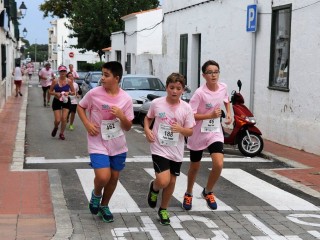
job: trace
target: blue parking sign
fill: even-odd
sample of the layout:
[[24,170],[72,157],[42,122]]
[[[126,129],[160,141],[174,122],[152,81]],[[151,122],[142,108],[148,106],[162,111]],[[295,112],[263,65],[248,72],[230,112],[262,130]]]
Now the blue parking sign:
[[248,32],[255,32],[257,28],[257,5],[255,4],[251,5],[248,5],[247,8],[247,13],[246,30]]

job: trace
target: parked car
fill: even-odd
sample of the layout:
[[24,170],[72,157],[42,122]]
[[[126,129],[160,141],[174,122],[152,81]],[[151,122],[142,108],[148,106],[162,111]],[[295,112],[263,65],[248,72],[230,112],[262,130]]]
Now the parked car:
[[[147,97],[146,101],[142,104],[139,110],[137,117],[137,119],[142,127],[144,126],[144,119],[147,114],[151,104],[152,100],[153,100],[156,98],[166,95],[166,91],[165,94],[158,95],[156,94],[148,94]],[[184,101],[189,102],[191,98],[191,90],[188,85],[187,87],[186,85],[184,93],[182,94],[181,99]]]
[[79,79],[76,79],[76,83],[80,86],[79,87],[81,86],[83,81],[85,78],[85,76],[89,73],[85,71],[79,71],[77,72],[79,76]]
[[86,75],[81,85],[82,93],[83,96],[90,90],[98,85],[98,83],[100,80],[102,76],[102,72],[100,71],[89,71]]
[[154,94],[159,96],[166,95],[165,86],[160,79],[152,75],[135,75],[131,74],[129,75],[124,75],[121,80],[119,84],[121,88],[127,92],[131,97],[132,98],[135,117],[136,118],[142,105],[147,99],[147,95],[150,94]]

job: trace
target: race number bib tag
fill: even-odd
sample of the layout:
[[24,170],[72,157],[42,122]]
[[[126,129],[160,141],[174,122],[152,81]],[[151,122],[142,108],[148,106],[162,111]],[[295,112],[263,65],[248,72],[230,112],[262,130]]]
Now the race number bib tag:
[[116,138],[121,136],[124,135],[124,134],[120,126],[120,121],[117,119],[113,120],[102,120],[101,127],[101,131],[102,139],[104,140],[108,140]]
[[169,146],[177,146],[178,141],[179,137],[179,133],[173,133],[170,125],[160,123],[159,126],[158,133],[158,137],[160,144],[160,145]]
[[212,119],[209,119],[203,120],[201,128],[201,132],[220,132],[221,130],[220,118],[216,118]]

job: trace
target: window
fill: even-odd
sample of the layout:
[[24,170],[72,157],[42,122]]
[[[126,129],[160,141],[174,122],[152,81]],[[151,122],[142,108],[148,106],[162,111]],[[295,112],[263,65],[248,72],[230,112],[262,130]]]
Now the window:
[[[187,67],[188,49],[188,35],[186,34],[182,34],[184,35],[180,35],[180,49],[179,66],[179,70],[180,74],[182,74],[185,78],[187,81]],[[186,83],[187,85],[187,82]]]
[[2,77],[1,75],[3,81],[6,77],[7,75],[6,68],[7,70],[6,66],[7,67],[6,61],[7,57],[6,54],[7,56],[6,51],[6,45],[2,44],[1,45],[1,61]]
[[115,51],[116,55],[116,61],[120,63],[121,63],[121,51],[117,51],[119,50]]
[[270,65],[269,88],[272,89],[284,91],[289,91],[289,79],[290,41],[291,19],[291,14],[292,8],[291,4],[283,6],[274,8],[272,12],[272,27],[271,42]]
[[129,52],[127,55],[127,61],[125,66],[126,68],[127,74],[131,74],[131,55]]

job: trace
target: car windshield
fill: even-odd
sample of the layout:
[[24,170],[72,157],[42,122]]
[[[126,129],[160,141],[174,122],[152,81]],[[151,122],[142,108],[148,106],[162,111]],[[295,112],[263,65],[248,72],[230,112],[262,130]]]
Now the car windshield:
[[124,90],[145,90],[164,91],[165,89],[165,87],[162,82],[158,78],[146,77],[126,77],[122,79],[124,80],[123,81],[122,85]]
[[79,76],[80,79],[84,79],[85,75],[86,77],[87,72],[77,72]]
[[98,74],[94,74],[93,73],[91,82],[98,83],[98,82],[102,76],[100,73]]

